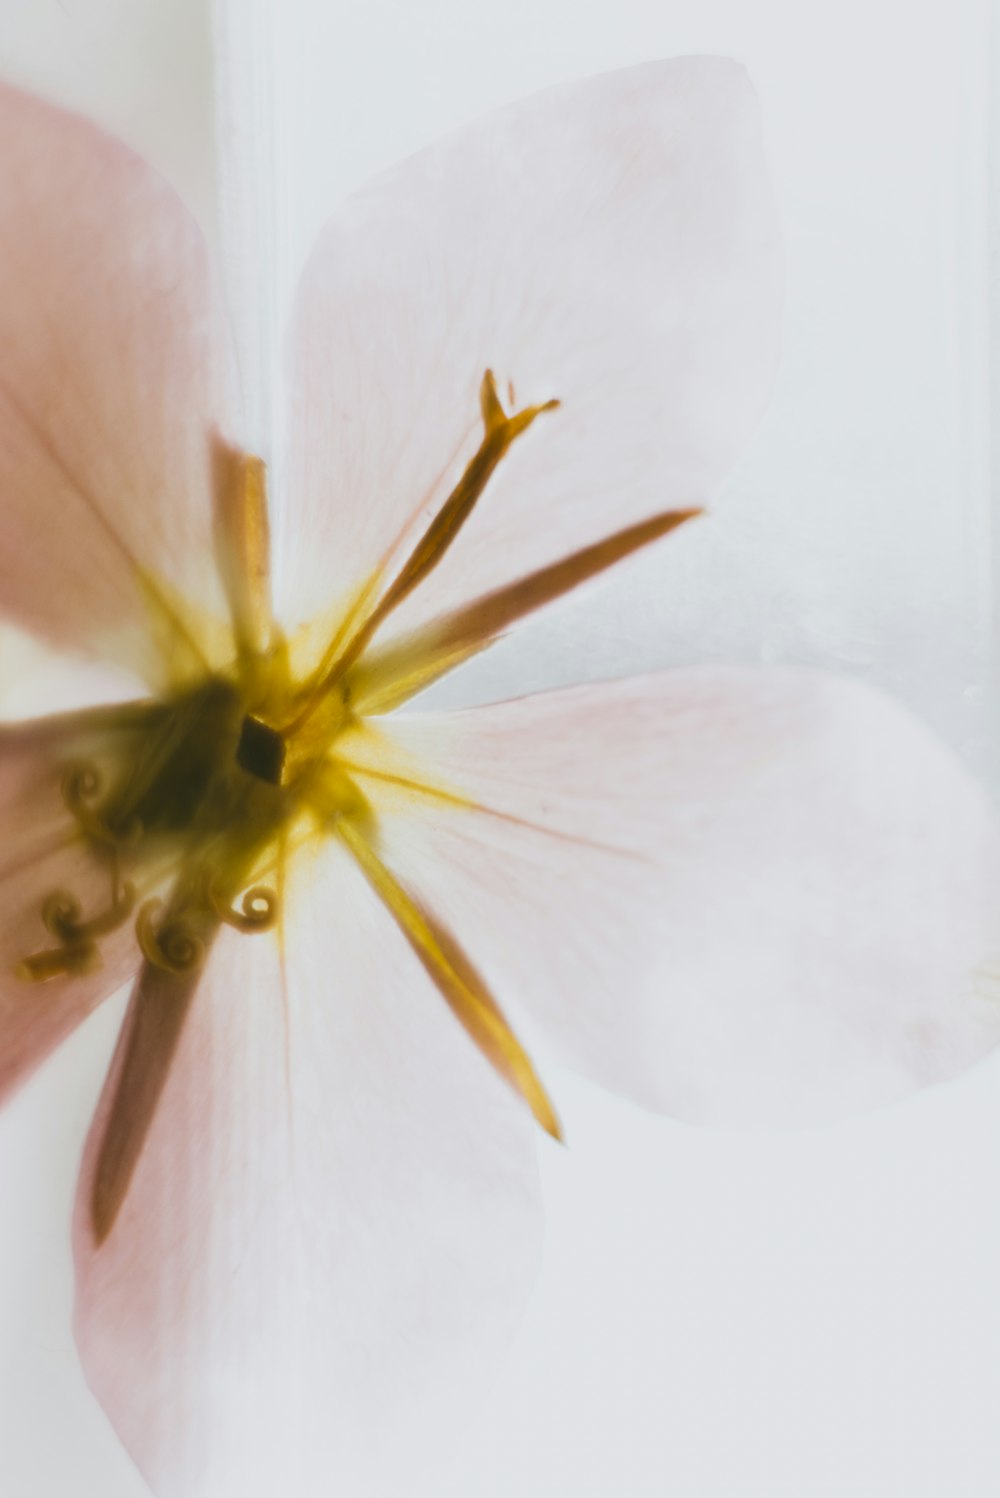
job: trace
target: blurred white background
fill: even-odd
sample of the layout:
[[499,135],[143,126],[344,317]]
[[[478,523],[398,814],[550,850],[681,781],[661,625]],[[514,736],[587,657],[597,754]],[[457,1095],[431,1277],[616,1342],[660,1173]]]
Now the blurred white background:
[[[459,0],[288,0],[273,33],[278,275],[287,289],[325,214],[367,175],[482,110],[553,82],[645,59],[699,50],[726,53],[747,63],[758,89],[786,230],[788,285],[783,364],[775,399],[757,438],[719,500],[725,525],[700,524],[523,634],[439,695],[472,700],[569,680],[705,659],[804,661],[855,672],[896,692],[990,779],[997,769],[991,705],[992,610],[990,181],[993,21],[987,0],[842,0],[837,7],[783,0],[508,0],[502,7]],[[414,1475],[413,1492],[460,1498],[993,1498],[1000,1476],[1000,1057],[961,1081],[880,1115],[819,1133],[777,1138],[704,1133],[651,1118],[566,1074],[546,1073],[567,1127],[569,1150],[540,1145],[549,1222],[543,1275],[489,1407],[457,1444],[451,1477]],[[7,1498],[138,1498],[146,1491],[83,1384],[71,1342],[68,1220],[78,1153],[122,1008],[118,1001],[100,1012],[0,1119],[0,1492]],[[212,228],[208,27],[202,0],[5,0],[0,18],[0,72],[100,118],[151,158]]]

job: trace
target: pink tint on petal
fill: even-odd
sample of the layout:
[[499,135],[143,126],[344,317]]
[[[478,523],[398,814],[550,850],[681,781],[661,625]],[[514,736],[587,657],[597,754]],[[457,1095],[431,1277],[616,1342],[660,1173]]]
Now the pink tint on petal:
[[378,729],[436,784],[471,796],[500,815],[404,801],[383,818],[383,857],[456,929],[516,1026],[530,1015],[551,1047],[593,1078],[648,1105],[696,1122],[769,1125],[819,1122],[890,1101],[917,1087],[958,1074],[1000,1040],[1000,985],[988,966],[1000,946],[1000,836],[989,800],[924,728],[887,699],[857,684],[797,671],[706,668],[557,692],[448,715],[399,715],[379,722]]
[[195,222],[167,183],[130,151],[87,122],[9,87],[0,85],[0,133],[5,147],[0,196],[0,608],[2,615],[64,648],[90,651],[153,676],[164,664],[157,657],[137,570],[150,569],[157,581],[186,591],[198,604],[222,608],[213,573],[210,429],[219,413],[205,245]]
[[0,728],[0,1104],[7,1100],[69,1033],[104,999],[124,984],[136,969],[138,956],[130,922],[102,943],[103,966],[86,976],[60,976],[43,983],[28,983],[14,974],[18,963],[38,952],[59,946],[57,940],[43,925],[41,915],[44,898],[62,889],[77,895],[85,917],[109,906],[109,875],[73,836],[76,828],[59,791],[65,757],[89,715],[79,714]]
[[128,1194],[105,1245],[95,1249],[91,1220],[93,1174],[124,1049],[120,1049],[87,1148],[76,1212],[77,1338],[88,1381],[159,1498],[320,1498],[402,1492],[412,1464],[448,1447],[512,1331],[534,1277],[540,1224],[531,1120],[469,1042],[346,854],[334,846],[315,867],[293,869],[288,903],[286,988],[274,937],[221,931],[196,994]]
[[289,1159],[282,1017],[274,946],[224,931],[217,941],[191,1008],[125,1201],[107,1241],[95,1248],[92,1217],[93,1179],[142,989],[136,989],[86,1147],[73,1227],[77,1272],[76,1335],[86,1377],[130,1453],[156,1493],[183,1498],[234,1493],[259,1469],[261,1480],[280,1490],[278,1458],[267,1468],[252,1434],[275,1436],[290,1416],[284,1406],[270,1407],[276,1389],[261,1373],[258,1343],[281,1347],[283,1267],[282,1204]]
[[410,543],[441,503],[482,436],[478,392],[485,369],[493,369],[503,401],[521,407],[558,397],[560,409],[543,415],[503,460],[446,560],[387,625],[381,640],[657,512],[701,505],[747,441],[769,391],[776,358],[779,266],[776,216],[763,162],[757,104],[742,68],[721,59],[690,58],[634,68],[542,94],[483,119],[405,162],[348,201],[328,224],[303,275],[290,341],[290,453],[285,480],[278,611],[288,624],[310,619],[364,582],[405,530]]

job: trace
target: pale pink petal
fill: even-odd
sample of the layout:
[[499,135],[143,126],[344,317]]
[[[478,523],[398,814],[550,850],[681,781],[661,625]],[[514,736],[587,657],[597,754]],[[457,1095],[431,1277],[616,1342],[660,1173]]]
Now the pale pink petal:
[[282,618],[307,621],[366,582],[396,541],[412,540],[441,503],[482,436],[478,391],[485,369],[493,369],[504,402],[513,381],[517,408],[559,398],[510,449],[446,559],[385,626],[385,637],[655,513],[702,504],[745,442],[767,396],[776,355],[778,289],[775,213],[763,163],[756,100],[742,69],[722,59],[694,58],[637,67],[543,94],[489,117],[409,160],[348,201],[325,230],[303,276],[291,339],[290,463],[284,482]]
[[43,901],[59,890],[76,895],[85,916],[95,915],[110,904],[109,875],[74,835],[78,830],[60,793],[62,775],[74,752],[84,750],[91,714],[81,714],[0,728],[0,1104],[7,1100],[47,1056],[103,999],[120,987],[136,969],[138,959],[131,928],[127,925],[104,941],[102,968],[81,976],[59,976],[37,984],[16,975],[18,965],[35,954],[59,946],[42,921]]
[[198,228],[171,188],[129,150],[80,118],[0,85],[0,130],[4,160],[0,201],[0,612],[63,647],[89,650],[152,674],[166,665],[161,655],[185,644],[174,614],[178,588],[201,606],[222,610],[213,564],[211,427],[218,418],[205,246]]
[[334,847],[292,877],[286,933],[287,987],[283,989],[278,945],[270,935],[241,936],[223,928],[191,1005],[153,1122],[115,1226],[98,1249],[93,1228],[95,1171],[137,1004],[158,1001],[153,988],[138,991],[87,1149],[76,1213],[77,1336],[88,1380],[154,1491],[163,1498],[264,1498],[283,1491],[304,1498],[404,1491],[409,1464],[442,1447],[465,1417],[465,1403],[509,1336],[533,1277],[540,1225],[533,1165],[533,1126],[518,1101],[477,1052],[344,851]]
[[[1000,985],[989,973],[1000,922],[1000,836],[990,802],[924,728],[888,700],[861,686],[805,672],[721,669],[688,669],[632,681],[583,687],[449,715],[399,715],[377,721],[381,751],[359,734],[352,753],[379,773],[358,780],[380,810],[382,856],[456,932],[525,1041],[543,1040],[592,1077],[651,1106],[694,1121],[773,1124],[818,1121],[876,1105],[963,1070],[1000,1039]],[[469,796],[492,814],[412,792],[405,783],[423,777],[455,797]]]

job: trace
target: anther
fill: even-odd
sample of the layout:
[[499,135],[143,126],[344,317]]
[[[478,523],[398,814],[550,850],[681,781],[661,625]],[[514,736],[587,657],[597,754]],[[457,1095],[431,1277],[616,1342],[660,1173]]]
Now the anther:
[[94,941],[77,946],[65,946],[40,952],[18,963],[14,970],[15,976],[22,981],[33,982],[45,982],[64,975],[84,976],[100,970],[103,964],[99,949]]
[[269,784],[280,785],[284,768],[286,749],[284,738],[279,732],[258,718],[248,715],[243,720],[236,752],[236,761],[247,773]]

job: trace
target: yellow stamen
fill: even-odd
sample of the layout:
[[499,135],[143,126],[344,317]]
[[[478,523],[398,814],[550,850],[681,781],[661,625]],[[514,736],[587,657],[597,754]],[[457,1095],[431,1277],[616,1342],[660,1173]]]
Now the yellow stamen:
[[[178,974],[151,963],[144,968],[132,996],[114,1065],[113,1095],[108,1110],[95,1167],[90,1206],[91,1224],[98,1247],[109,1237],[125,1199],[164,1088],[196,991],[201,970]],[[206,951],[214,934],[208,926],[201,935]]]
[[58,977],[69,975],[76,977],[85,976],[101,970],[104,963],[99,949],[95,942],[87,942],[77,946],[65,946],[41,951],[21,961],[15,966],[14,974],[19,980],[34,983],[48,982]]
[[279,907],[277,893],[263,885],[256,885],[247,890],[243,895],[238,907],[227,903],[220,898],[214,887],[209,886],[209,898],[213,911],[221,921],[245,934],[265,931],[273,928],[277,922]]
[[697,509],[664,512],[626,528],[499,589],[434,622],[410,636],[364,658],[350,675],[351,700],[357,712],[387,713],[494,641],[500,633],[520,618],[568,592],[643,547],[655,541],[702,512]]
[[165,907],[162,899],[155,897],[148,900],[140,907],[136,921],[136,934],[139,946],[147,962],[153,966],[173,975],[195,974],[202,966],[207,952],[207,946],[194,921],[181,915],[165,916]]
[[538,416],[559,407],[557,399],[508,415],[500,403],[493,374],[487,369],[481,385],[480,400],[484,434],[478,450],[466,466],[463,475],[374,609],[369,613],[310,692],[304,707],[287,732],[296,732],[328,692],[360,656],[387,617],[409,596],[440,563],[470,516],[487,483],[514,441],[531,426]]
[[112,863],[112,898],[109,908],[86,921],[82,920],[82,908],[76,896],[69,890],[55,890],[42,902],[42,923],[61,945],[29,956],[17,965],[14,973],[23,981],[44,982],[64,974],[84,975],[99,971],[104,963],[96,940],[118,930],[130,917],[136,902],[136,892],[132,883],[120,883],[117,862]]
[[385,905],[421,963],[457,1018],[497,1071],[519,1092],[544,1130],[557,1140],[562,1138],[559,1122],[551,1103],[528,1058],[482,979],[450,933],[406,891],[375,853],[366,839],[346,818],[337,823],[336,833],[352,854],[369,883]]
[[217,555],[230,609],[238,655],[244,669],[267,652],[271,642],[272,626],[270,574],[270,536],[265,465],[261,458],[217,444],[216,457]]

